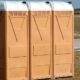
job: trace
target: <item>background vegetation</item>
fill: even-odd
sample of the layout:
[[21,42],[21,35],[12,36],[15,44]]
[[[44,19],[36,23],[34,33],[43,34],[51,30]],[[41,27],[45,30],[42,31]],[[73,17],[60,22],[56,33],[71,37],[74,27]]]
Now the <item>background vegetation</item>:
[[75,11],[75,15],[74,24],[75,24],[74,29],[75,34],[74,37],[76,38],[80,38],[80,9],[76,9]]

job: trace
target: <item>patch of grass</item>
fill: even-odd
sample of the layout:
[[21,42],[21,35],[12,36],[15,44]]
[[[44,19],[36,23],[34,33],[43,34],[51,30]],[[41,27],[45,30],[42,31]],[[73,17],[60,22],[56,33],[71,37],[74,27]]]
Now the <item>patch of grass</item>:
[[75,14],[80,14],[80,9],[76,9],[75,12]]
[[80,52],[75,52],[75,80],[80,80]]
[[80,38],[80,15],[75,15],[74,24],[74,31],[76,35],[74,37],[75,39]]
[[74,32],[78,34],[80,34],[80,16],[78,17],[79,16],[75,16],[74,23],[75,25],[74,29],[75,31]]
[[74,39],[79,39],[80,38],[80,34],[76,34],[75,36],[74,34]]

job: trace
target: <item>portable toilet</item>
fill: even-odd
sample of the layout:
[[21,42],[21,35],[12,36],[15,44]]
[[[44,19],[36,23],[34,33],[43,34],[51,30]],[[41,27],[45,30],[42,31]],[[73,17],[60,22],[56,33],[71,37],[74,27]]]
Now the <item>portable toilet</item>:
[[29,12],[30,18],[30,27],[29,25],[30,29],[30,38],[31,36],[30,40],[30,44],[31,42],[30,47],[31,52],[30,50],[31,57],[30,55],[31,63],[30,61],[31,67],[30,65],[31,71],[30,69],[31,73],[31,79],[34,80],[32,79],[37,79],[50,78],[51,76],[51,63],[52,47],[52,25],[51,21],[52,23],[51,13],[51,9],[50,5],[49,5],[42,1],[43,2],[36,1],[34,2],[30,1],[32,2],[27,2],[27,4],[30,10]]
[[[28,77],[28,63],[29,65],[28,60],[28,40],[29,42],[28,37],[28,10],[27,6],[23,4],[23,3],[19,1],[20,2],[14,1],[1,1],[0,4],[0,12],[1,10],[0,15],[0,80],[29,80]],[[2,77],[4,78],[1,78]]]
[[73,44],[74,34],[73,36],[74,32],[74,10],[72,6],[73,5],[65,2],[55,1],[51,2],[53,1],[50,2],[52,8],[53,20],[52,19],[53,23],[52,21],[53,25],[53,40],[52,38],[53,42],[52,40],[53,44],[53,55],[52,62],[53,62],[52,66],[53,72],[53,76],[54,78],[59,77],[63,77],[74,76],[74,51]]

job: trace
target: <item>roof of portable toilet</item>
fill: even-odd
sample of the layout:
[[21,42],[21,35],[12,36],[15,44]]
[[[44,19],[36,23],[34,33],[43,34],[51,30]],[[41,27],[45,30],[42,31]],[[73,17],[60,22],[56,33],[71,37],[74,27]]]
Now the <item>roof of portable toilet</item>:
[[51,11],[51,9],[50,5],[43,1],[39,2],[41,1],[37,1],[33,2],[35,1],[29,1],[31,2],[27,2],[27,4],[30,10],[33,11]]
[[52,7],[53,11],[73,11],[74,10],[72,4],[66,2],[58,1],[51,1],[50,3]]
[[20,1],[0,1],[0,11],[28,11],[28,7]]

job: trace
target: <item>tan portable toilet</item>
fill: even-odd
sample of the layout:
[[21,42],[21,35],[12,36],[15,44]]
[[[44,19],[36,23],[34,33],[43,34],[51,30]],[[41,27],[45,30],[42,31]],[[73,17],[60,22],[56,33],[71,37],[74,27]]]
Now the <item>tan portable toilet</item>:
[[32,79],[37,79],[50,78],[51,76],[51,61],[52,47],[51,49],[52,45],[52,31],[51,27],[52,29],[51,20],[52,22],[51,15],[51,9],[50,5],[49,5],[44,2],[27,2],[28,7],[29,6],[30,11],[29,15],[30,13],[30,30],[31,28],[30,32],[31,30],[30,35],[31,33],[30,38],[31,36],[30,40],[31,44],[30,42],[31,46],[30,44],[31,50],[30,48],[31,52],[30,50],[31,54],[30,52],[31,56],[30,57],[31,63],[30,61],[31,67],[30,65],[31,73],[31,79],[34,80]]
[[[0,17],[0,58],[1,56],[0,61],[0,80],[29,80],[28,77],[28,63],[29,65],[28,60],[28,40],[29,42],[28,37],[28,8],[23,3],[14,1],[2,1],[4,2],[0,2],[0,11],[1,9],[0,15],[1,19]],[[2,8],[1,10],[2,6],[4,10],[2,12]],[[4,78],[1,78],[2,77]]]
[[52,60],[53,58],[52,62],[54,63],[52,63],[53,75],[54,78],[59,77],[63,77],[74,76],[74,51],[73,44],[74,34],[73,36],[74,32],[74,11],[72,6],[73,5],[65,2],[54,1],[50,3],[53,11],[52,13],[53,15],[53,23],[52,21],[53,25],[53,42],[52,40],[53,44],[53,56]]

